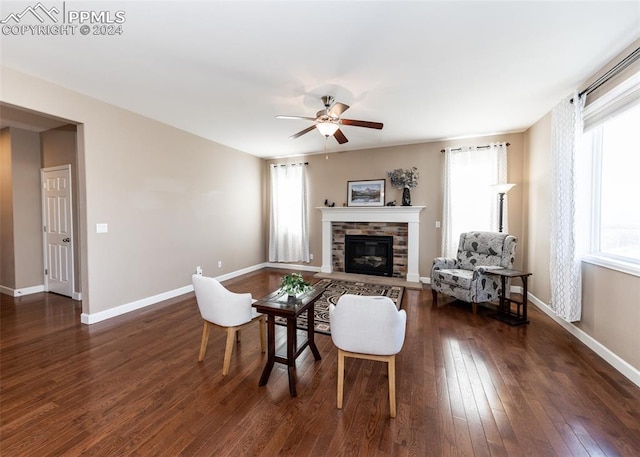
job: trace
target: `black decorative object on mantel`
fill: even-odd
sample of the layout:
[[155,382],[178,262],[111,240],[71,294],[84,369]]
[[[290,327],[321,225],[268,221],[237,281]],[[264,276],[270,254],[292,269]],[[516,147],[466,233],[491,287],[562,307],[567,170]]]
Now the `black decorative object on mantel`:
[[402,206],[411,206],[411,200],[410,189],[407,187],[406,186],[403,190],[402,199]]
[[396,169],[391,171],[387,171],[387,174],[391,182],[392,186],[402,191],[402,206],[411,206],[411,200],[410,189],[416,187],[418,182],[419,173],[416,167],[412,167],[411,169]]

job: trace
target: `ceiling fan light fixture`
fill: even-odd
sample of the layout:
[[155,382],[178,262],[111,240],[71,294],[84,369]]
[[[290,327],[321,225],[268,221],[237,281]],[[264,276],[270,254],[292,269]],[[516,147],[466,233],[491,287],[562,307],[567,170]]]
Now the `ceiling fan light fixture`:
[[339,127],[343,125],[356,127],[360,127],[379,130],[383,128],[383,123],[377,122],[349,119],[345,119],[340,116],[350,107],[342,102],[335,102],[334,98],[330,96],[324,96],[320,98],[325,106],[325,109],[318,111],[315,117],[297,116],[288,116],[278,115],[277,118],[286,119],[297,119],[315,121],[312,125],[288,137],[294,139],[298,138],[316,129],[327,139],[331,136],[341,145],[349,141]]
[[337,130],[338,130],[339,126],[336,124],[329,122],[321,122],[317,124],[316,123],[316,127],[320,132],[323,136],[328,137],[334,135]]

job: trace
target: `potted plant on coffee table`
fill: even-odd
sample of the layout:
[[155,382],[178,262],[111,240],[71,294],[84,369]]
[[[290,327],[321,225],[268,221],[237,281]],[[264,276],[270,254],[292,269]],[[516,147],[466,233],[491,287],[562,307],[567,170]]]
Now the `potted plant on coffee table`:
[[310,283],[304,280],[301,273],[291,273],[283,276],[282,281],[279,289],[288,295],[290,301],[295,299],[297,295],[304,293],[311,289]]

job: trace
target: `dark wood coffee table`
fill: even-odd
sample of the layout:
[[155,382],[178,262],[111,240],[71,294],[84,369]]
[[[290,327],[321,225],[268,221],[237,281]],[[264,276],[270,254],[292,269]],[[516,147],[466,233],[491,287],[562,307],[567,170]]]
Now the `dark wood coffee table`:
[[[288,368],[289,388],[291,397],[296,397],[295,376],[295,360],[306,347],[310,348],[316,360],[321,360],[321,356],[315,344],[314,337],[314,304],[324,291],[324,287],[314,286],[311,290],[291,301],[286,295],[278,290],[257,301],[253,305],[259,312],[267,315],[268,341],[268,358],[259,382],[259,386],[263,386],[267,383],[275,362],[285,364]],[[275,345],[275,317],[282,317],[286,319],[287,326],[286,354],[277,353]],[[298,346],[297,317],[307,311],[308,327],[306,333],[306,339]]]

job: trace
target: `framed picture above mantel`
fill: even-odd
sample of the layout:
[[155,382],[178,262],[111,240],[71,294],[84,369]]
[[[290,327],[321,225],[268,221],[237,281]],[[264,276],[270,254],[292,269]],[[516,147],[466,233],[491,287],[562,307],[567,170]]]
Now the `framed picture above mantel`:
[[384,206],[385,196],[385,179],[378,179],[376,180],[352,181],[348,181],[347,198],[347,202],[348,206]]

